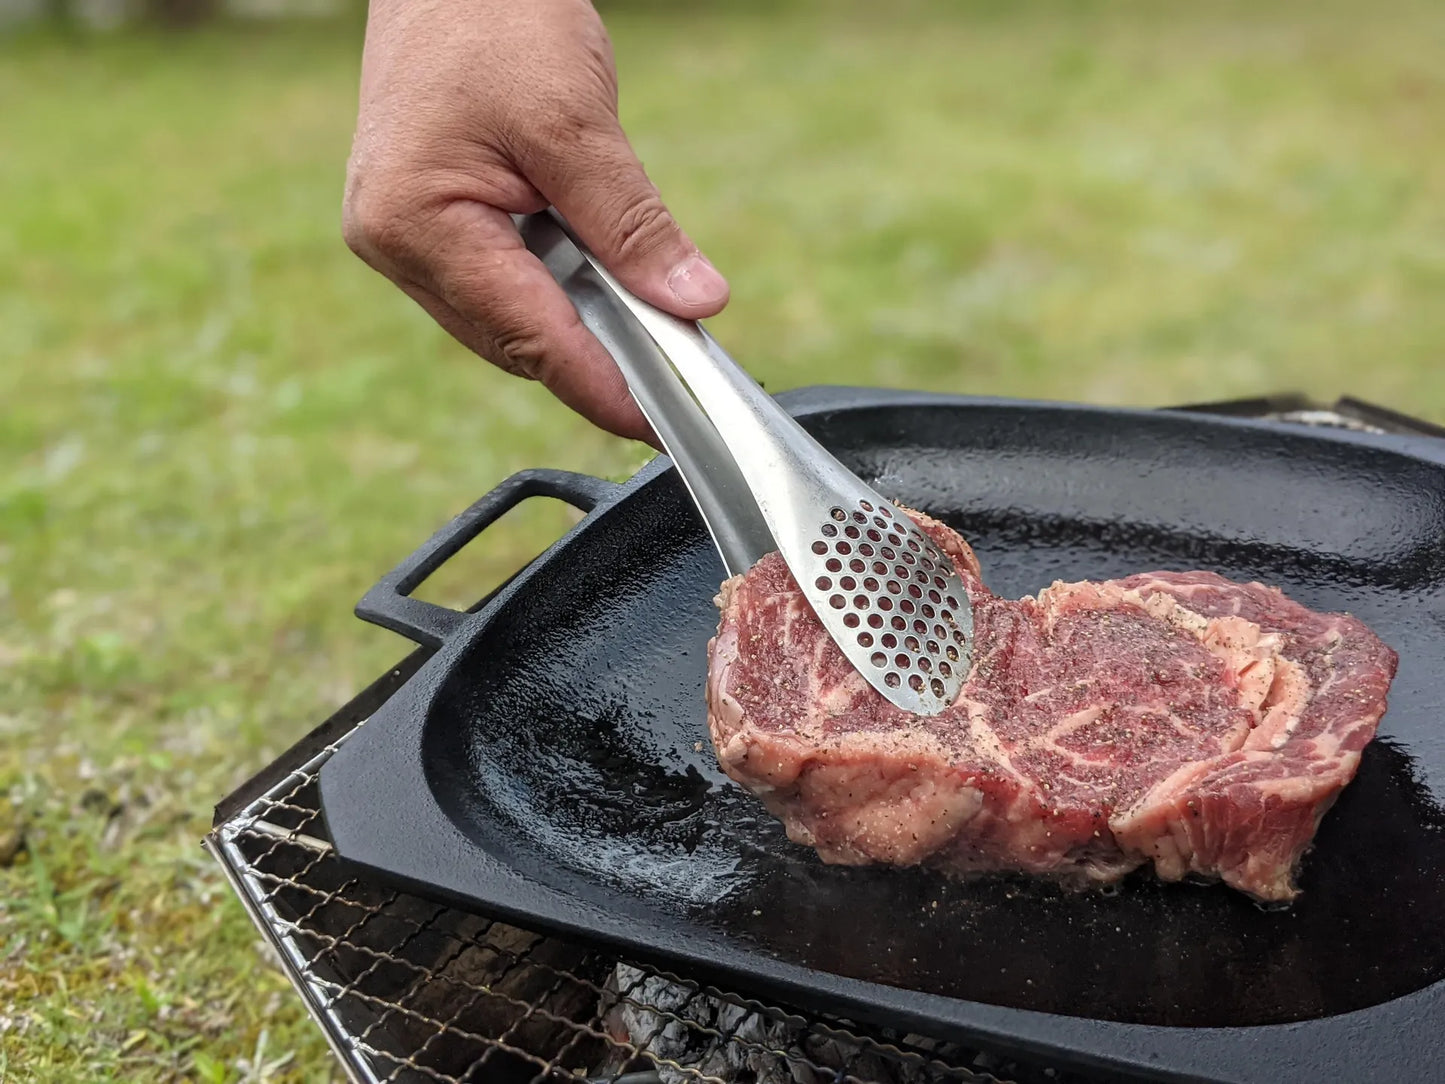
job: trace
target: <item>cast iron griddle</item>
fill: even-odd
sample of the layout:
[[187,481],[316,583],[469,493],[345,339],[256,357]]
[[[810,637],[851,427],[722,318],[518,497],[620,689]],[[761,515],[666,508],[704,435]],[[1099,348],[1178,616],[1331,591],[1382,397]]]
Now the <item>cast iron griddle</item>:
[[[563,472],[527,472],[510,480],[448,526],[364,599],[359,614],[442,650],[322,768],[322,806],[339,855],[421,892],[596,938],[819,1007],[979,1043],[1031,1048],[1077,1064],[1189,1078],[1290,1080],[1391,1071],[1426,1076],[1444,1055],[1445,941],[1439,918],[1445,914],[1445,730],[1441,718],[1445,625],[1445,448],[1427,439],[1310,431],[1260,421],[824,388],[788,402],[820,440],[884,493],[949,522],[973,542],[993,591],[1019,597],[1058,579],[1105,578],[1159,568],[1204,569],[1277,585],[1309,607],[1355,612],[1401,655],[1389,712],[1353,783],[1326,819],[1302,870],[1303,898],[1289,911],[1266,911],[1222,886],[1162,885],[1143,874],[1108,896],[1004,877],[957,882],[929,872],[830,868],[786,839],[778,822],[718,771],[706,734],[702,688],[721,565],[675,473],[659,460],[622,487]],[[475,615],[456,614],[404,596],[508,506],[539,492],[573,501],[591,514]]]

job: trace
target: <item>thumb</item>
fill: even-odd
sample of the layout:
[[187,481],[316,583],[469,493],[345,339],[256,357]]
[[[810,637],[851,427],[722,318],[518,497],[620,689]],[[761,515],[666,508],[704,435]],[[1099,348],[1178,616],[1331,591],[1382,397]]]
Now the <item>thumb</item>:
[[724,307],[729,297],[729,285],[674,220],[619,127],[607,131],[589,132],[562,148],[542,153],[529,172],[529,179],[558,210],[598,258],[632,293],[677,316],[694,320],[714,315]]

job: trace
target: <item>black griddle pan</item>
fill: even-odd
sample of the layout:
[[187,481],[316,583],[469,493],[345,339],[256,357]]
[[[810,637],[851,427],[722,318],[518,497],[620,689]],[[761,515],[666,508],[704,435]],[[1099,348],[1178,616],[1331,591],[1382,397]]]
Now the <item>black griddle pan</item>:
[[[1110,896],[1004,877],[959,881],[928,872],[828,867],[786,839],[778,822],[718,771],[706,734],[703,683],[721,564],[675,472],[660,458],[622,486],[558,471],[524,471],[482,498],[364,597],[359,615],[440,650],[321,769],[322,807],[339,856],[421,894],[615,945],[628,953],[802,1005],[1082,1068],[1157,1078],[1244,1081],[1440,1079],[1445,1058],[1445,595],[1445,442],[1196,415],[841,389],[812,389],[784,401],[825,445],[884,493],[949,522],[975,545],[992,589],[1016,597],[1060,579],[1105,578],[1154,569],[1203,569],[1277,585],[1309,607],[1357,613],[1401,656],[1388,712],[1355,780],[1328,815],[1302,868],[1302,898],[1288,911],[1265,911],[1231,889],[1131,878]],[[536,494],[562,498],[589,514],[475,614],[460,614],[407,597],[422,580],[505,510]]]

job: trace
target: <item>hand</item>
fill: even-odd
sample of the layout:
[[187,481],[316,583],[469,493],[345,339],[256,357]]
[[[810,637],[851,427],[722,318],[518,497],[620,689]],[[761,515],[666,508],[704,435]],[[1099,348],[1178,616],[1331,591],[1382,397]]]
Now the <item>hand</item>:
[[511,373],[540,381],[570,407],[612,433],[656,443],[616,367],[539,261],[524,248],[509,216],[555,206],[605,265],[635,294],[678,316],[697,320],[718,313],[728,300],[728,285],[673,220],[628,143],[617,119],[617,81],[609,39],[594,9],[584,0],[372,0],[363,59],[359,116],[346,185],[343,232],[351,249],[398,285],[460,342]]

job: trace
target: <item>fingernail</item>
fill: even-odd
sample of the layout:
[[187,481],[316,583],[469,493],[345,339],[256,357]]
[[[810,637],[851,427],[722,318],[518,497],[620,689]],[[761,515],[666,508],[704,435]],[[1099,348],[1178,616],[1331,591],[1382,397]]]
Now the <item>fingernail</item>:
[[727,295],[728,287],[726,281],[702,254],[693,254],[680,263],[671,271],[666,280],[667,286],[679,301],[688,306],[711,305],[721,300]]

